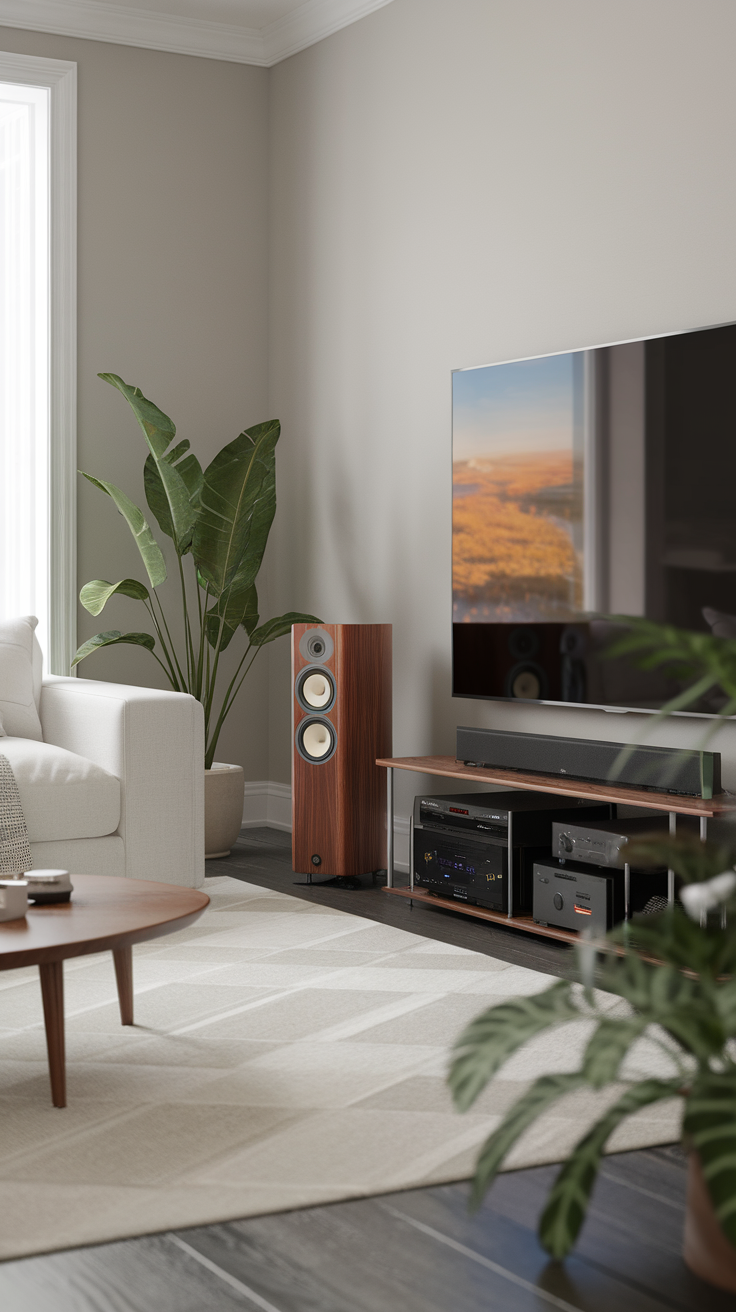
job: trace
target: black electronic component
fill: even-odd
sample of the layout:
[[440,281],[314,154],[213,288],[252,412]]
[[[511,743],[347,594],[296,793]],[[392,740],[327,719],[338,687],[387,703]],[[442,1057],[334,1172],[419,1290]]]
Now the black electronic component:
[[[532,874],[534,861],[549,856],[553,820],[572,823],[585,813],[586,818],[611,820],[611,805],[583,799],[561,799],[557,795],[516,791],[443,796],[421,795],[415,798],[413,832],[413,871],[415,884],[442,896],[511,915],[532,910]],[[512,887],[509,891],[509,861],[511,856]]]
[[719,753],[689,749],[637,746],[622,766],[616,766],[622,750],[622,744],[545,735],[495,730],[457,727],[456,759],[473,765],[566,777],[570,779],[614,784],[711,799],[721,792],[721,758]]

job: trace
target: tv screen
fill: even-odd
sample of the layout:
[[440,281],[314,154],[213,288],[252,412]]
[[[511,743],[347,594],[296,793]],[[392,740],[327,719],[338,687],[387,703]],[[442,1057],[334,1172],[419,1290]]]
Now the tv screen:
[[[630,660],[606,656],[621,628],[611,616],[636,615],[686,628],[736,637],[736,324],[453,372],[453,695],[656,710],[678,691],[678,685],[661,672],[642,672]],[[721,704],[716,694],[693,709],[712,714]]]

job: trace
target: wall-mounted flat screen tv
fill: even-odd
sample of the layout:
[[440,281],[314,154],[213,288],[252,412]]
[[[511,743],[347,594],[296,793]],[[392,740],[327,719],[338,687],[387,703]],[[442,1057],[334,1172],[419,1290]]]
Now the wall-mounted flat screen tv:
[[[684,628],[736,637],[736,324],[453,372],[453,694],[464,698],[505,699],[653,710],[677,693],[678,685],[661,672],[643,672],[629,660],[605,654],[622,630],[611,616],[644,616]],[[693,708],[712,715],[721,703],[716,695]]]

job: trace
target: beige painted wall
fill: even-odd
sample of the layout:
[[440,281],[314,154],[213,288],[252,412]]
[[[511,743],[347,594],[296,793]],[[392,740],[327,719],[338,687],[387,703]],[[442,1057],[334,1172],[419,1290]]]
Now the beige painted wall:
[[[203,464],[247,425],[267,418],[267,71],[261,69],[122,46],[0,28],[0,49],[77,61],[79,95],[79,467],[120,485],[145,509],[142,486],[145,443],[123,398],[95,375],[108,369],[137,385],[175,419],[180,437],[189,437]],[[128,529],[106,497],[79,479],[79,579],[145,577]],[[223,736],[218,756],[245,765],[247,778],[264,778],[267,764],[267,660],[261,655]],[[163,678],[149,654],[129,646],[98,653],[81,667],[87,677],[155,685]],[[138,604],[121,598],[111,603],[97,621],[80,608],[79,641],[102,628],[148,629],[146,614]]]
[[[275,606],[298,604],[332,621],[391,621],[394,626],[395,753],[452,752],[458,722],[621,740],[632,734],[641,717],[450,699],[450,369],[736,320],[736,177],[734,173],[736,9],[724,0],[618,0],[614,5],[574,0],[396,0],[389,6],[275,67],[271,72],[272,243],[271,404],[285,423],[279,470],[282,513],[271,563]],[[289,779],[288,660],[283,650],[274,654],[271,679],[271,778]],[[681,720],[659,731],[654,741],[686,743],[703,723]],[[736,787],[736,728],[721,734],[728,785]],[[418,780],[403,780],[398,808],[405,813]]]

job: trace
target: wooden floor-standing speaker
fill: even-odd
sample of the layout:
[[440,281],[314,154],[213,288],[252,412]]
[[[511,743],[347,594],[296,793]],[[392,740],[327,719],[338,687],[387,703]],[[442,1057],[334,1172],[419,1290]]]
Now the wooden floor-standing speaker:
[[292,626],[292,843],[294,871],[314,878],[353,877],[386,867],[386,772],[375,764],[376,758],[392,755],[392,625],[370,624],[300,624]]

